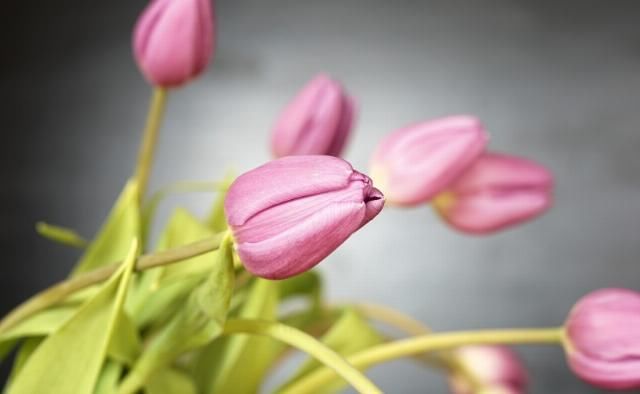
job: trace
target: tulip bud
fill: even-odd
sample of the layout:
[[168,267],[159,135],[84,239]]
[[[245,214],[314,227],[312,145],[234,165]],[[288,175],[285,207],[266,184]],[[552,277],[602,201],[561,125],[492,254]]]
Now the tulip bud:
[[[517,356],[511,349],[503,346],[479,346],[467,346],[457,349],[454,354],[466,371],[473,376],[482,387],[482,393],[500,394],[521,394],[525,392],[528,381],[526,370]],[[454,394],[473,394],[473,388],[465,381],[459,377],[455,377],[449,381],[451,389]]]
[[487,135],[478,119],[468,116],[453,116],[423,123],[401,129],[384,138],[378,146],[371,163],[371,174],[376,183],[385,194],[388,201],[396,205],[412,206],[426,202],[441,191],[463,173],[483,151],[487,140]]
[[631,290],[610,288],[598,290],[583,297],[573,308],[565,324],[567,341],[566,350],[570,368],[582,379],[598,387],[611,390],[640,389],[640,293]]
[[311,269],[340,245],[354,232],[378,214],[384,205],[384,196],[372,186],[370,178],[354,170],[350,164],[341,159],[329,156],[290,156],[272,161],[242,175],[231,185],[225,201],[225,214],[236,243],[237,251],[247,270],[258,276],[271,279],[283,279]]
[[163,87],[175,87],[181,85],[200,74],[208,64],[212,55],[214,42],[213,21],[213,13],[211,0],[153,0],[142,13],[136,25],[134,33],[134,52],[136,60],[141,71],[149,82],[155,85]]
[[272,133],[272,149],[275,156],[280,157],[292,155],[323,155],[340,156],[352,128],[355,106],[353,99],[346,94],[340,84],[326,76],[321,74],[312,79],[285,108],[278,119]]
[[517,157],[493,153],[486,153],[477,160],[461,177],[448,187],[446,191],[436,197],[433,202],[435,208],[445,221],[458,230],[470,233],[490,233],[531,219],[545,212],[552,205],[553,176],[547,169],[536,163]]

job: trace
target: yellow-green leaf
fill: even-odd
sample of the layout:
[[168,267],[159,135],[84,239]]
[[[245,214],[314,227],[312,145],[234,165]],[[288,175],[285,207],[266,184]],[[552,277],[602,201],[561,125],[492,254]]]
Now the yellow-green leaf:
[[227,229],[227,225],[226,218],[224,214],[224,202],[228,190],[235,177],[234,173],[229,173],[221,183],[219,187],[219,193],[215,200],[210,213],[205,222],[208,228],[214,232],[220,232]]
[[116,320],[116,322],[109,345],[108,352],[109,356],[121,363],[128,365],[133,365],[136,359],[142,351],[142,345],[136,327],[134,323],[125,311],[121,311]]
[[42,342],[28,360],[9,388],[8,394],[54,393],[59,394],[93,394],[101,368],[106,357],[108,346],[124,301],[133,269],[138,248],[137,242],[134,240],[123,265],[103,286],[99,292],[82,306],[76,314]]
[[191,292],[187,300],[163,329],[155,336],[129,373],[119,389],[121,393],[132,393],[146,385],[152,375],[166,367],[179,356],[184,353],[205,345],[221,334],[226,319],[234,284],[234,275],[232,251],[232,244],[229,238],[224,238],[219,251],[210,262],[210,273],[206,279]]
[[120,261],[125,257],[133,239],[140,239],[140,220],[137,183],[133,180],[128,182],[118,199],[109,216],[96,237],[93,241],[87,248],[84,254],[74,269],[72,274],[73,276],[107,265]]
[[[161,314],[172,313],[169,307],[177,302],[183,301],[198,281],[205,277],[211,268],[211,261],[215,258],[210,252],[166,267],[162,267],[141,273],[127,309],[131,311],[131,315],[135,320],[138,327],[146,327],[151,321],[162,317]],[[209,237],[214,234],[185,209],[177,208],[174,212],[164,230],[158,243],[157,250],[161,251],[181,246]]]
[[197,394],[197,389],[191,377],[185,373],[175,369],[176,368],[166,368],[155,373],[152,378],[145,387],[146,394]]
[[53,241],[61,244],[78,248],[83,248],[87,246],[88,242],[75,231],[71,229],[42,222],[38,222],[36,225],[36,231],[42,236]]
[[116,392],[118,384],[118,382],[123,371],[123,366],[116,361],[108,359],[104,364],[100,372],[94,393],[95,394],[112,394]]
[[44,339],[43,337],[31,337],[25,339],[21,344],[16,354],[10,376],[9,377],[7,385],[11,384],[10,383],[18,374],[26,362],[40,344]]
[[[255,393],[258,389],[266,373],[272,365],[274,358],[285,348],[282,344],[265,337],[246,336],[242,335],[220,338],[204,349],[198,354],[193,369],[201,393],[232,393],[236,394]],[[245,303],[239,313],[239,318],[250,318],[272,320],[276,319],[278,299],[278,282],[261,279],[256,279]]]

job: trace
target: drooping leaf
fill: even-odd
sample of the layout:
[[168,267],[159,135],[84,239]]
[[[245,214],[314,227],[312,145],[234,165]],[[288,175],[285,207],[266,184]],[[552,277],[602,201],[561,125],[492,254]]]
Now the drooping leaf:
[[72,272],[72,276],[120,261],[125,257],[133,239],[135,238],[139,239],[140,233],[140,220],[137,183],[131,179],[126,185],[111,212],[96,237],[87,248],[84,254]]
[[[367,322],[355,309],[347,308],[329,330],[322,338],[323,343],[338,353],[346,357],[355,353],[383,342],[384,338],[372,327]],[[280,391],[284,388],[288,387],[291,383],[323,366],[319,362],[312,358],[308,358],[293,377],[281,387]],[[336,378],[332,384],[327,385],[316,393],[334,393],[339,391],[346,383],[340,378]]]
[[197,394],[197,389],[191,377],[185,373],[173,368],[167,368],[156,372],[145,387],[146,394]]
[[59,394],[92,394],[105,358],[111,337],[116,325],[117,318],[120,314],[135,262],[138,246],[134,239],[124,262],[117,272],[105,283],[99,292],[82,306],[76,314],[42,342],[28,360],[9,388],[8,394],[54,393]]
[[[269,338],[239,335],[220,338],[205,348],[197,355],[193,366],[194,374],[200,392],[207,394],[214,393],[232,393],[236,394],[255,393],[274,360],[285,346]],[[261,279],[256,279],[243,306],[238,314],[239,318],[249,318],[275,320],[277,314],[278,292],[278,282]]]
[[152,375],[166,367],[179,356],[184,353],[205,345],[221,334],[226,319],[234,284],[234,276],[232,252],[232,245],[230,239],[226,238],[222,243],[219,251],[210,262],[210,272],[208,277],[191,292],[187,300],[163,329],[155,336],[129,373],[120,388],[121,392],[133,392],[146,385]]
[[123,365],[116,361],[109,359],[108,358],[102,367],[99,375],[94,394],[113,394],[117,392],[118,382],[123,371]]
[[0,343],[23,337],[42,336],[46,336],[57,330],[75,314],[78,310],[78,306],[62,306],[44,310],[23,320],[0,335]]
[[75,230],[42,222],[38,222],[36,225],[36,231],[43,237],[64,245],[79,248],[87,247],[88,241],[79,235]]

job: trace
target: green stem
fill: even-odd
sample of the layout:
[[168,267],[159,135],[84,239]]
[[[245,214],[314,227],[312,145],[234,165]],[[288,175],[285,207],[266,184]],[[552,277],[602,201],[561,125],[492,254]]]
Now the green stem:
[[358,392],[362,393],[373,394],[382,393],[368,378],[352,366],[341,356],[311,336],[295,328],[280,323],[257,320],[239,320],[227,320],[224,332],[226,334],[249,334],[267,336],[297,348],[309,354],[330,368],[329,371],[334,371],[352,385]]
[[[427,335],[433,332],[430,328],[419,321],[392,308],[381,305],[368,303],[360,303],[354,305],[356,309],[369,319],[379,321],[413,336]],[[419,360],[425,362],[428,366],[443,369],[450,374],[459,376],[465,380],[475,392],[481,392],[483,384],[473,372],[456,356],[454,352],[440,352],[437,354],[417,354],[413,356]]]
[[[468,345],[487,344],[555,344],[562,343],[564,334],[563,328],[550,328],[546,329],[527,329],[493,330],[439,333],[424,335],[379,345],[358,353],[352,356],[348,357],[347,361],[355,367],[362,370],[370,367],[376,364],[407,356],[459,347]],[[304,377],[282,393],[293,394],[313,393],[330,382],[336,377],[332,370],[324,368]]]
[[[63,300],[72,293],[104,281],[112,275],[122,263],[118,262],[63,281],[40,292],[14,309],[0,321],[0,335],[6,331],[28,317]],[[170,264],[211,252],[218,248],[225,233],[221,233],[211,237],[194,243],[157,253],[144,255],[139,258],[136,264],[136,271],[142,271],[156,267]]]
[[139,197],[142,201],[144,199],[153,161],[154,154],[157,143],[158,133],[161,123],[166,103],[167,93],[166,89],[160,87],[156,87],[153,92],[142,141],[139,153],[135,175],[139,188]]

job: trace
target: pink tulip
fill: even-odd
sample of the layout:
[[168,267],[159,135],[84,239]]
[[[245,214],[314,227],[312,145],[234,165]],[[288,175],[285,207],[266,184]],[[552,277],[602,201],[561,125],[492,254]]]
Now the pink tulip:
[[[525,393],[528,380],[526,370],[517,356],[511,349],[503,346],[467,346],[457,349],[454,354],[458,360],[483,388],[482,393],[503,394],[520,394]],[[473,390],[468,383],[460,378],[456,377],[450,380],[450,386],[453,394],[472,394]]]
[[211,0],[153,0],[144,11],[137,22],[134,33],[134,54],[140,69],[148,81],[155,85],[165,87],[175,87],[181,85],[200,74],[205,68],[212,57],[214,41],[213,22],[213,13]]
[[573,308],[565,324],[568,343],[566,347],[568,360],[571,368],[580,378],[598,387],[611,390],[626,389],[640,389],[640,293],[631,290],[610,288],[598,290],[583,297]]
[[234,237],[238,253],[246,268],[255,275],[271,279],[283,279],[309,270],[331,253],[353,233],[377,215],[384,205],[384,197],[373,185],[367,176],[356,171],[344,160],[329,156],[290,156],[272,161],[240,176],[231,186],[225,201],[225,213]]
[[490,233],[531,219],[545,212],[552,204],[553,177],[549,170],[536,163],[517,157],[494,153],[487,153],[482,156],[456,181],[443,193],[434,199],[434,207],[447,222],[456,229],[470,233]]
[[476,159],[483,151],[488,137],[479,120],[470,116],[451,116],[407,127],[390,134],[381,141],[373,157],[371,165],[371,173],[376,183],[384,193],[390,203],[403,206],[411,206],[427,202],[461,175]]
[[280,157],[292,155],[324,155],[339,156],[342,152],[352,128],[354,118],[355,106],[353,99],[347,95],[339,83],[322,74],[312,79],[285,108],[278,119],[272,133],[272,149],[275,156]]

